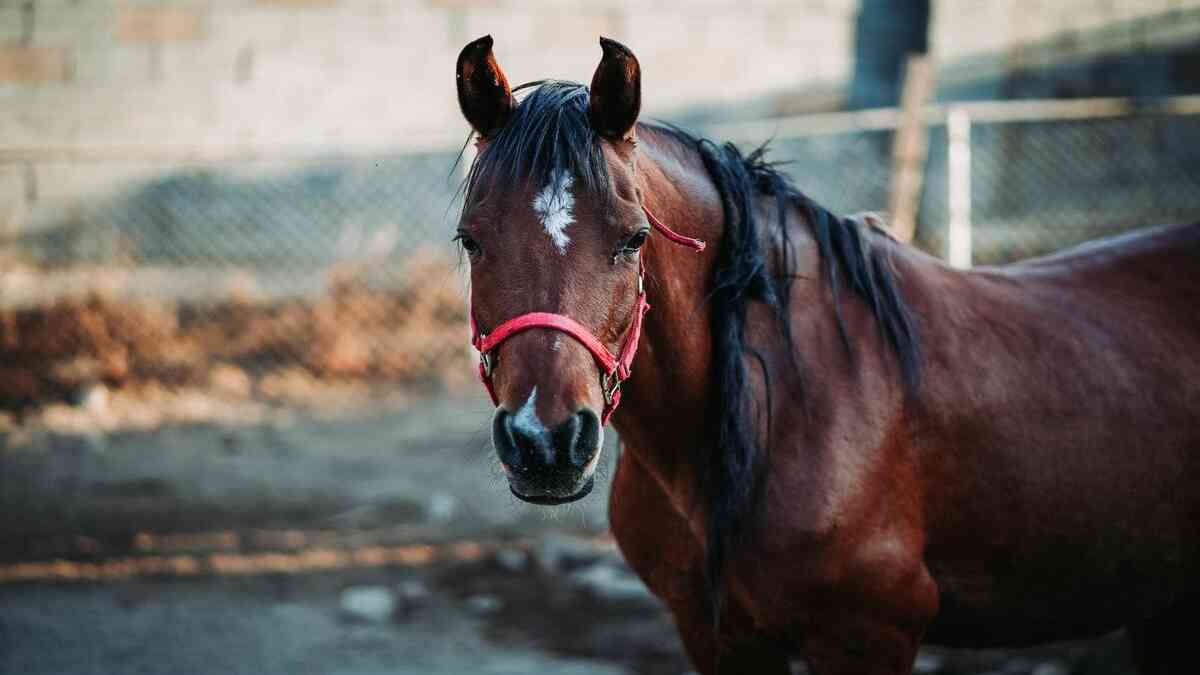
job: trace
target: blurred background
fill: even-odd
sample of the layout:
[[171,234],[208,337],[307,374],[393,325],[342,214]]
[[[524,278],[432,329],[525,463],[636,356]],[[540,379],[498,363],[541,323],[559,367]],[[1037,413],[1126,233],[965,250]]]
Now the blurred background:
[[[460,46],[488,32],[511,83],[554,77],[588,82],[599,58],[598,34],[616,38],[635,50],[642,64],[645,113],[750,147],[768,140],[801,189],[837,212],[887,211],[899,236],[959,266],[1011,261],[1124,230],[1200,218],[1200,0],[706,0],[702,2],[447,0],[0,0],[0,672],[635,673],[678,675],[689,671],[667,616],[624,565],[606,533],[605,492],[551,512],[511,499],[489,447],[490,405],[474,378],[464,310],[464,275],[451,245],[466,128],[456,106],[452,70]],[[1123,642],[1109,639],[1014,652],[924,651],[917,672],[1082,675],[1131,672]]]

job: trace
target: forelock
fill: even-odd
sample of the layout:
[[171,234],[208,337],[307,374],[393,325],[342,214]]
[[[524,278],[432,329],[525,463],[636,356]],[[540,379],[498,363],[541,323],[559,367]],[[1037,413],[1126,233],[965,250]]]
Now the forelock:
[[552,80],[518,87],[532,89],[519,103],[503,128],[487,141],[474,161],[466,179],[464,208],[488,192],[501,187],[540,191],[557,176],[571,175],[575,192],[585,191],[599,198],[598,203],[607,204],[611,193],[611,179],[601,140],[588,121],[589,88],[579,83]]

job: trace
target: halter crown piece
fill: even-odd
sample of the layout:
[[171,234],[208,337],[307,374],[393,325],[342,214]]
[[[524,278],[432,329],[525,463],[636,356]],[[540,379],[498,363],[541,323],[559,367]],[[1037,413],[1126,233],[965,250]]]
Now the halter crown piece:
[[[557,330],[575,339],[591,353],[600,372],[600,383],[605,402],[601,424],[606,424],[620,402],[622,383],[630,376],[632,362],[637,350],[644,315],[651,308],[646,298],[644,280],[644,249],[640,254],[638,276],[638,294],[630,328],[617,355],[612,354],[602,342],[582,324],[562,314],[539,312],[527,313],[505,321],[488,334],[479,332],[471,309],[469,313],[472,344],[481,357],[477,371],[495,406],[499,404],[492,380],[496,357],[493,353],[503,342],[514,335],[529,329],[542,328]],[[651,226],[671,242],[690,248],[697,252],[704,251],[705,242],[676,233],[654,216],[644,205],[643,210]]]

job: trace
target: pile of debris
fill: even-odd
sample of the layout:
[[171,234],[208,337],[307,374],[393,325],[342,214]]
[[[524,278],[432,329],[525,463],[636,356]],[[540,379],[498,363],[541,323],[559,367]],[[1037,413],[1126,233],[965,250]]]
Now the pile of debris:
[[272,301],[235,297],[208,304],[187,304],[148,300],[128,301],[97,293],[58,299],[47,305],[0,310],[0,409],[23,415],[45,405],[84,404],[97,390],[123,396],[144,394],[147,399],[161,398],[164,392],[203,391],[219,393],[222,399],[280,401],[310,396],[324,388],[366,383],[385,385],[459,385],[470,377],[470,355],[466,337],[466,308],[453,258],[427,250],[406,259],[400,283],[382,289],[351,273],[334,278],[323,296]]

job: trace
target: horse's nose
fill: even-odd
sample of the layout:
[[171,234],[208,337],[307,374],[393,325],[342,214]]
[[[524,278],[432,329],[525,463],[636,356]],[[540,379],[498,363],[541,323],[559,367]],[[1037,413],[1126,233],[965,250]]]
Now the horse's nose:
[[572,482],[581,478],[599,450],[600,421],[595,412],[585,409],[571,415],[564,421],[549,429],[545,427],[529,405],[514,414],[499,408],[493,420],[493,439],[500,459],[514,476],[537,482]]

